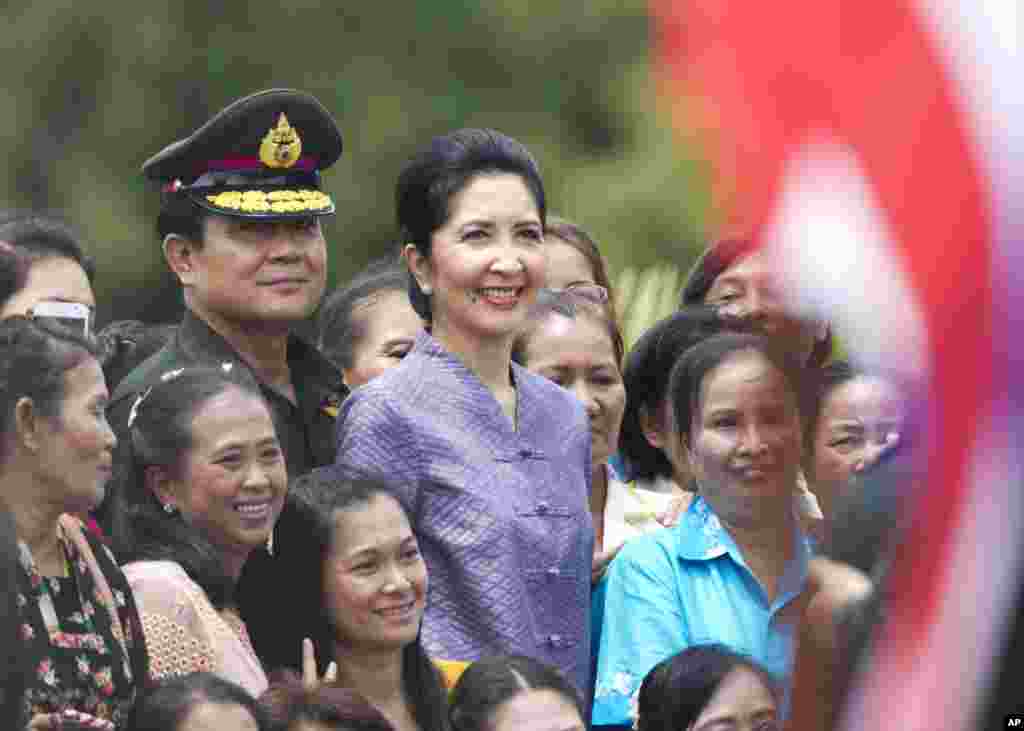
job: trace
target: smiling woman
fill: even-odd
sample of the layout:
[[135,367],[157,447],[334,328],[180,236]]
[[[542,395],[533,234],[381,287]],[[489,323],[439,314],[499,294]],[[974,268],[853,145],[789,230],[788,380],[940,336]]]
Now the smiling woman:
[[154,678],[167,677],[205,670],[214,672],[258,695],[268,686],[265,674],[251,647],[246,628],[234,608],[234,587],[251,552],[267,543],[284,503],[288,483],[283,458],[266,404],[254,386],[215,369],[187,369],[169,372],[162,381],[136,399],[128,422],[126,467],[120,475],[114,510],[114,539],[141,610]]
[[807,588],[810,545],[796,517],[792,497],[802,452],[800,370],[795,360],[762,336],[731,334],[714,335],[689,349],[672,369],[669,391],[678,443],[696,481],[697,495],[676,527],[635,539],[625,546],[609,570],[593,724],[624,726],[643,677],[661,660],[694,644],[720,642],[756,659],[785,685],[792,667],[795,633],[802,609],[799,599]]
[[430,324],[401,363],[351,393],[339,416],[338,464],[393,476],[409,503],[417,505],[417,528],[433,583],[423,622],[424,644],[433,657],[458,667],[496,650],[539,657],[561,669],[582,691],[589,686],[589,593],[593,531],[587,500],[591,471],[589,428],[582,406],[568,391],[512,362],[512,344],[526,322],[545,278],[544,234],[545,198],[537,164],[523,145],[493,130],[460,130],[436,139],[403,169],[396,188],[397,213],[411,275],[410,302]]
[[379,479],[328,466],[301,477],[292,486],[295,503],[314,528],[301,536],[283,535],[283,539],[306,550],[289,554],[290,568],[299,578],[292,600],[294,633],[311,635],[316,657],[322,666],[332,661],[338,664],[337,684],[355,690],[380,710],[397,731],[445,731],[447,727],[445,694],[439,673],[427,655],[419,637],[426,605],[428,581],[427,567],[398,492]]

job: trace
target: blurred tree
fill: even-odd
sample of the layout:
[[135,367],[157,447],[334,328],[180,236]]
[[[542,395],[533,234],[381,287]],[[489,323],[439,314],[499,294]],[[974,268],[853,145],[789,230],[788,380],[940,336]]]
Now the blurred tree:
[[315,93],[336,116],[345,136],[345,156],[324,180],[338,202],[338,215],[327,225],[334,279],[343,279],[395,244],[393,185],[401,164],[431,137],[461,126],[493,126],[523,141],[541,162],[553,210],[580,222],[595,234],[614,271],[663,265],[686,268],[701,243],[706,198],[695,161],[681,151],[665,117],[660,116],[647,66],[648,22],[644,0],[575,0],[555,4],[538,0],[390,0],[352,5],[314,0],[295,0],[274,7],[234,0],[211,4],[201,1],[80,3],[69,0],[21,1],[0,9],[0,49],[7,65],[0,89],[6,112],[0,126],[0,147],[8,164],[0,175],[0,205],[59,210],[82,230],[99,265],[100,320],[132,317],[150,321],[177,319],[180,306],[177,288],[164,267],[154,229],[159,197],[139,176],[140,163],[167,144],[186,135],[232,99],[261,88],[286,85]]

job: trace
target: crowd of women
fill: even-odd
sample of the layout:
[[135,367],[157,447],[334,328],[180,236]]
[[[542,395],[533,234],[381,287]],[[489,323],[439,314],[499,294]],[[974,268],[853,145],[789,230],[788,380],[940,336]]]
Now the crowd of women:
[[[866,574],[820,557],[841,526],[832,516],[872,465],[901,442],[906,414],[897,384],[834,359],[830,328],[789,315],[762,253],[747,238],[723,239],[710,246],[688,277],[677,313],[653,325],[627,353],[616,319],[615,296],[599,246],[582,225],[550,215],[539,168],[523,145],[493,130],[460,130],[432,140],[399,174],[395,201],[401,246],[324,298],[326,247],[318,220],[334,207],[312,176],[340,155],[340,136],[319,103],[296,92],[267,92],[241,101],[149,161],[143,172],[164,183],[159,228],[168,264],[182,283],[187,311],[178,327],[116,322],[97,333],[92,324],[94,266],[69,228],[46,216],[13,212],[0,220],[0,493],[3,504],[2,712],[17,728],[244,729],[550,730],[629,727],[647,730],[780,728],[804,705],[792,676],[798,648],[816,682],[809,703],[822,720],[837,712],[822,677],[840,650],[838,612],[871,592]],[[313,155],[271,166],[263,154],[270,138],[287,159],[290,133]],[[293,210],[231,206],[242,200],[288,200],[301,176],[302,192]],[[302,342],[290,329],[316,310],[316,343]],[[263,167],[239,157],[254,134]]]

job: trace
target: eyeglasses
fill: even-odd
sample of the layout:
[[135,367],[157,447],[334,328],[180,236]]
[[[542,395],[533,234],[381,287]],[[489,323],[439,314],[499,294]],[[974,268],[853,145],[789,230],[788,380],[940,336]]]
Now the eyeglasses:
[[604,287],[596,284],[586,283],[575,283],[570,285],[562,291],[564,294],[591,304],[600,305],[608,304],[609,299],[608,290]]
[[606,288],[599,285],[587,283],[577,283],[561,289],[549,288],[543,288],[539,291],[538,302],[551,305],[558,304],[572,304],[579,303],[595,305],[603,305],[608,303],[608,292]]
[[532,317],[539,317],[548,312],[555,311],[569,317],[575,317],[578,307],[600,307],[606,305],[608,301],[608,293],[607,289],[599,285],[587,283],[580,283],[558,289],[545,287],[539,290],[535,307],[532,313]]

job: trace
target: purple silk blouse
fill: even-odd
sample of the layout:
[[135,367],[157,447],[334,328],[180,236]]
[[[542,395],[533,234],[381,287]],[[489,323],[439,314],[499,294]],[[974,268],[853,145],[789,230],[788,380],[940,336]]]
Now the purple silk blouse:
[[560,669],[585,695],[590,687],[589,600],[594,533],[588,505],[591,472],[589,424],[582,406],[572,395],[555,384],[512,363],[517,395],[518,432],[488,388],[455,356],[424,331],[402,363],[350,394],[339,416],[337,462],[385,475],[406,492],[420,546],[428,567],[430,587],[422,631],[425,648],[434,659],[470,662],[486,655],[513,653],[530,656]]

